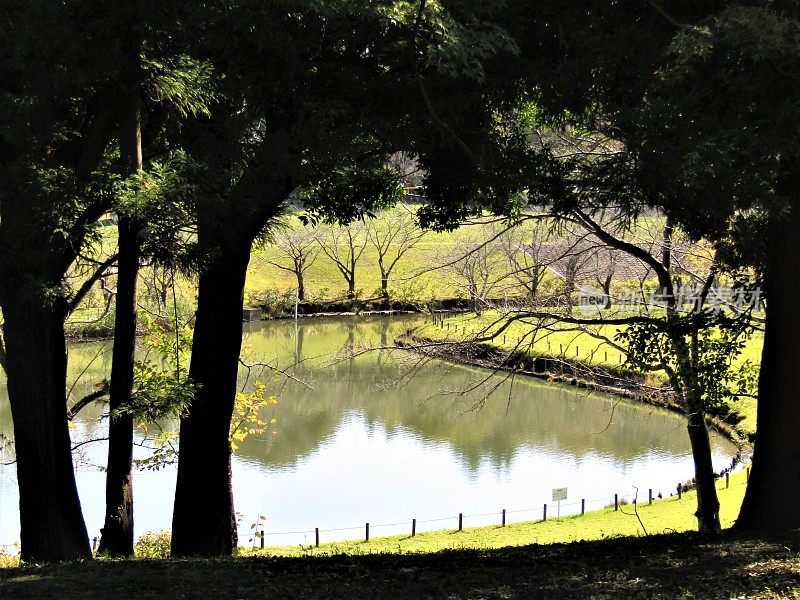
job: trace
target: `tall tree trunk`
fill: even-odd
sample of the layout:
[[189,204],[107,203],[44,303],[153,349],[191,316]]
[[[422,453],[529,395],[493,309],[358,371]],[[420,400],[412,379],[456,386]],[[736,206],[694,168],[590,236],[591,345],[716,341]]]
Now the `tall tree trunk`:
[[21,560],[28,562],[50,562],[91,558],[88,536],[81,510],[73,468],[70,437],[67,422],[65,389],[67,361],[64,331],[64,309],[61,301],[47,302],[39,285],[20,282],[19,286],[8,285],[3,306],[5,339],[7,351],[7,382],[14,427],[20,507],[21,535]]
[[688,424],[688,430],[695,469],[695,480],[697,495],[697,510],[695,514],[698,520],[698,530],[703,531],[716,531],[720,529],[719,510],[720,506],[716,490],[710,443],[704,413],[697,409],[689,415]]
[[741,530],[762,530],[785,531],[800,528],[800,451],[798,439],[800,428],[800,313],[796,305],[800,296],[800,271],[797,267],[797,258],[800,254],[800,165],[795,161],[784,161],[785,170],[780,184],[784,195],[792,199],[791,208],[786,216],[773,217],[769,230],[770,245],[765,274],[765,291],[767,304],[765,332],[758,391],[757,428],[751,473],[736,527]]
[[119,240],[118,275],[109,405],[110,413],[108,454],[106,477],[106,511],[99,551],[114,556],[133,556],[134,533],[133,522],[132,460],[133,440],[133,418],[131,414],[115,414],[118,409],[130,401],[133,385],[133,370],[136,334],[136,284],[139,266],[138,227],[127,219],[119,219]]
[[[137,312],[137,282],[140,259],[139,240],[140,224],[128,216],[120,215],[118,225],[118,270],[114,338],[109,397],[110,420],[106,483],[106,511],[99,551],[114,556],[132,556],[134,545],[132,473],[133,436],[133,418],[131,414],[115,414],[117,410],[129,402],[132,394]],[[140,172],[143,166],[142,161],[141,132],[138,86],[132,86],[120,103],[119,124],[119,140],[123,175],[128,176]]]
[[209,266],[199,275],[198,306],[195,325],[189,377],[199,387],[187,416],[180,420],[180,452],[172,528],[172,556],[230,556],[237,547],[237,534],[231,483],[231,450],[229,432],[237,386],[238,364],[241,348],[243,295],[250,248],[249,242],[239,249],[222,249]]

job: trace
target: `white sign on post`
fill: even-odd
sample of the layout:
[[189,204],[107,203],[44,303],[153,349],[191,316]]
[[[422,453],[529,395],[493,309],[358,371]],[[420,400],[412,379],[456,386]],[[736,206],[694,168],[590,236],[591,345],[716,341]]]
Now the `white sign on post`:
[[557,516],[560,517],[560,501],[567,499],[567,492],[568,488],[564,487],[565,488],[553,488],[552,493],[552,501],[557,502],[558,509]]

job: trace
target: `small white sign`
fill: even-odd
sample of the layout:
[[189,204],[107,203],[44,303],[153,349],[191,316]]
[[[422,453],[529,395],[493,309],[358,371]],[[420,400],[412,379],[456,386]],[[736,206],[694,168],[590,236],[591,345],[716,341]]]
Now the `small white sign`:
[[561,501],[567,499],[567,489],[569,489],[565,487],[563,488],[554,488],[552,491],[552,501]]

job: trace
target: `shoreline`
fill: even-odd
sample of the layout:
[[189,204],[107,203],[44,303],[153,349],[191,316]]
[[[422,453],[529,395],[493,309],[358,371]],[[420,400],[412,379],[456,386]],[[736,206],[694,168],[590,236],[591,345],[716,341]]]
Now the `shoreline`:
[[[395,344],[400,348],[426,356],[463,365],[514,373],[547,382],[577,387],[591,391],[596,391],[636,402],[665,409],[686,418],[685,413],[674,400],[671,393],[646,386],[640,374],[624,369],[592,365],[584,361],[545,355],[534,357],[519,351],[508,352],[491,344],[472,342],[468,340],[437,339],[413,334],[413,329],[395,339]],[[706,415],[707,424],[735,445],[740,454],[748,451],[750,444],[749,433],[715,415]]]

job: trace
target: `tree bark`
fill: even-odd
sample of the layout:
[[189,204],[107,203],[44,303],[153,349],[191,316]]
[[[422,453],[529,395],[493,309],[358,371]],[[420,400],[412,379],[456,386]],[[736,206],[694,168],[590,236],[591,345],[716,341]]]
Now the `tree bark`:
[[698,531],[716,531],[720,530],[719,510],[720,506],[716,490],[710,443],[704,413],[698,410],[690,414],[688,420],[688,431],[695,468],[695,480],[697,495],[697,510],[695,514],[698,520]]
[[797,258],[800,254],[800,166],[797,161],[784,161],[784,172],[780,184],[782,194],[791,199],[791,206],[787,216],[773,216],[768,233],[770,244],[764,281],[767,304],[765,332],[758,391],[757,428],[751,473],[742,507],[735,528],[742,530],[789,531],[800,527],[800,449],[798,438],[800,426],[800,312],[797,305],[800,297],[800,271],[797,267]]
[[298,287],[297,298],[301,302],[305,300],[305,295],[304,278],[303,269],[302,265],[298,265],[296,262],[295,267],[295,273]]
[[13,420],[20,504],[21,538],[21,560],[28,562],[51,562],[91,558],[88,536],[81,510],[72,461],[71,442],[67,422],[65,388],[67,361],[63,324],[65,316],[62,299],[55,301],[55,305],[45,302],[41,287],[33,283],[16,286],[8,285],[3,304],[5,341],[8,353],[7,383]]
[[[114,335],[109,400],[109,438],[106,480],[106,510],[99,551],[114,556],[132,556],[134,547],[132,468],[133,442],[133,417],[130,413],[114,414],[131,400],[134,381],[134,361],[137,315],[137,283],[140,260],[139,236],[142,226],[130,216],[120,215],[118,225],[118,269]],[[119,121],[119,141],[123,175],[128,176],[140,172],[143,168],[138,85],[132,85],[120,102]],[[137,50],[134,61],[139,61]]]
[[231,466],[230,425],[237,388],[238,360],[241,352],[243,295],[250,248],[249,242],[238,249],[221,249],[212,264],[199,276],[198,301],[189,377],[199,387],[187,417],[180,419],[180,452],[173,518],[171,550],[173,556],[231,556],[237,547],[237,534],[231,483]]
[[132,394],[134,358],[136,333],[136,287],[139,264],[138,226],[125,217],[119,221],[119,259],[115,317],[114,340],[110,384],[109,407],[110,412],[108,453],[106,477],[106,510],[99,551],[114,556],[132,556],[134,547],[132,471],[133,429],[133,418],[130,413],[115,414],[117,410],[129,402]]

